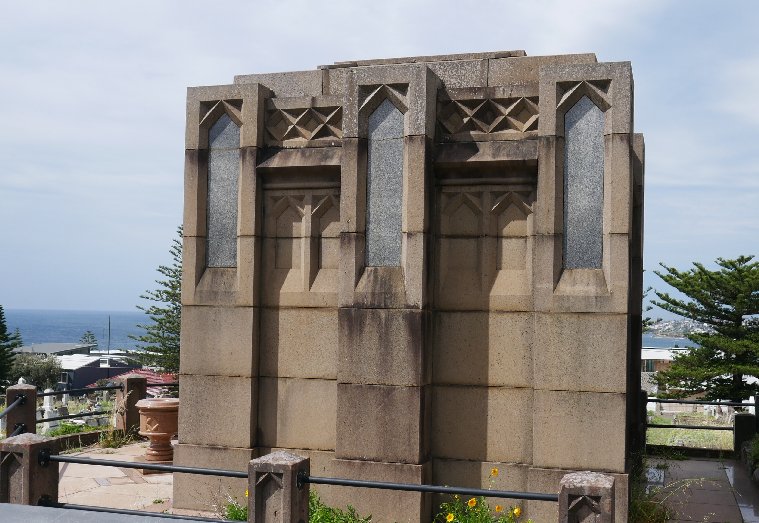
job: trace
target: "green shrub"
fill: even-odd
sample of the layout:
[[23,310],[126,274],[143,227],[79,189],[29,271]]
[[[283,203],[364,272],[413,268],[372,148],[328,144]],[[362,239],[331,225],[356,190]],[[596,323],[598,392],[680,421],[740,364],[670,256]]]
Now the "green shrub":
[[126,445],[129,445],[138,441],[137,436],[132,432],[120,430],[116,430],[112,427],[109,427],[109,429],[102,432],[99,439],[98,444],[101,448],[119,448]]
[[[318,495],[315,491],[311,490],[309,494],[309,523],[371,523],[371,515],[364,518],[360,517],[356,512],[354,508],[349,505],[345,511],[327,506],[320,499]],[[247,521],[248,515],[248,508],[230,496],[227,496],[226,502],[222,508],[221,513],[221,517],[228,520],[237,521]],[[247,489],[244,496],[248,497]]]
[[752,439],[749,446],[749,457],[750,463],[749,465],[752,470],[756,468],[759,464],[759,435],[755,435]]
[[309,523],[370,523],[372,515],[363,518],[358,515],[353,507],[349,505],[345,511],[339,509],[326,506],[320,499],[318,495],[315,491],[311,490],[309,494]]
[[[230,496],[227,496],[227,500],[221,511],[221,516],[223,519],[235,521],[248,521],[248,509],[247,504],[243,505]],[[246,498],[248,493],[246,489]]]
[[[522,510],[520,506],[505,507],[498,503],[491,510],[485,497],[472,497],[465,500],[456,494],[452,501],[441,503],[440,512],[435,516],[434,523],[517,523],[522,516]],[[492,488],[494,479],[500,474],[498,468],[492,468],[488,478],[490,490]],[[532,523],[531,519],[526,523]]]
[[81,425],[67,422],[63,422],[56,427],[46,432],[45,435],[49,437],[54,437],[93,431],[98,429],[98,427],[93,427],[85,424]]

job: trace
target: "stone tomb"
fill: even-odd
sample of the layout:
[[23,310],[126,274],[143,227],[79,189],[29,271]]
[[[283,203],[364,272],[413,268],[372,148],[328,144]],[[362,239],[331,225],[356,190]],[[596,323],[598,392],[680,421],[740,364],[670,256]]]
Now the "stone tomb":
[[[180,425],[176,464],[245,470],[250,459],[281,448],[310,458],[312,475],[482,487],[492,466],[501,469],[495,488],[558,493],[563,474],[586,469],[615,475],[618,516],[627,513],[627,476],[637,441],[642,265],[643,137],[633,133],[633,84],[630,63],[598,63],[593,54],[527,57],[523,51],[336,63],[311,71],[237,76],[231,85],[189,88],[187,102]],[[428,521],[441,499],[417,493],[318,487],[325,502],[343,507],[349,503],[376,521]],[[205,509],[228,493],[241,498],[246,482],[177,474],[174,485],[176,507]],[[526,515],[538,521],[556,521],[555,503],[521,502]]]

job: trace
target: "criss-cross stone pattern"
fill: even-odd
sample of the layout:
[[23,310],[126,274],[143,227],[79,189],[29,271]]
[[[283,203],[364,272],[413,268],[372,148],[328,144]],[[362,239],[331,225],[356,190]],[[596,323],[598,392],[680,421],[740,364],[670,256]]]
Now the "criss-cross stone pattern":
[[445,101],[440,104],[438,112],[438,120],[445,133],[449,134],[468,133],[481,133],[490,134],[503,131],[508,132],[524,132],[537,130],[538,120],[538,112],[537,97],[520,97],[516,98],[493,98]]
[[309,107],[294,109],[275,109],[267,112],[266,127],[269,137],[277,142],[284,142],[290,140],[312,140],[322,138],[333,138],[338,139],[342,138],[342,107]]

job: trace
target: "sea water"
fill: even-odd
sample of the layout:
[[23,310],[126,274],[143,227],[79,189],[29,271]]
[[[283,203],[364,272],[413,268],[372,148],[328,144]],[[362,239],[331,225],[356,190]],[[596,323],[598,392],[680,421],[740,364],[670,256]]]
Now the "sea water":
[[650,348],[671,348],[678,347],[682,348],[687,347],[697,347],[697,345],[688,339],[684,338],[665,337],[655,336],[650,333],[644,333],[643,335],[642,346]]
[[[74,311],[5,309],[6,319],[10,333],[19,328],[24,345],[44,343],[78,343],[85,331],[90,330],[95,334],[100,348],[104,349],[108,348],[108,325],[110,317],[110,348],[118,349],[127,348],[135,348],[139,345],[128,337],[131,335],[139,336],[145,332],[137,324],[149,324],[152,320],[141,311]],[[690,347],[695,345],[685,338],[658,337],[646,332],[643,336],[643,346],[659,348]]]
[[109,345],[109,318],[110,320],[110,349],[132,349],[140,346],[137,342],[130,339],[129,335],[139,336],[145,333],[144,329],[139,328],[137,324],[150,324],[152,320],[142,311],[81,311],[5,309],[6,322],[10,333],[19,329],[24,345],[47,343],[78,343],[87,330],[93,332],[101,349],[106,349]]

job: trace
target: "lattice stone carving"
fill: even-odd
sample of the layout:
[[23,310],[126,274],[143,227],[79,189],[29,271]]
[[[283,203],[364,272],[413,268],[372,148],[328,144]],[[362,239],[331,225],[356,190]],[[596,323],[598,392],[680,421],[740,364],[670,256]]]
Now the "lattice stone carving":
[[268,305],[284,305],[311,306],[324,302],[317,295],[321,293],[336,293],[339,251],[340,217],[339,188],[304,188],[300,189],[266,189],[264,196],[264,228],[263,251],[264,280],[263,289],[264,303]]
[[568,519],[569,523],[595,523],[600,520],[602,512],[600,504],[601,500],[600,496],[576,495],[570,495],[568,501],[569,501],[568,512]]
[[530,242],[532,205],[534,201],[534,191],[530,186],[494,184],[443,187],[440,194],[439,235],[437,239],[439,279],[436,298],[441,306],[459,308],[478,307],[505,296],[509,297],[530,295],[531,246]]
[[330,139],[342,139],[342,106],[332,107],[312,107],[292,109],[275,108],[267,111],[265,127],[269,137],[277,142],[285,142],[289,140],[314,140],[322,138]]
[[502,132],[520,133],[537,130],[538,124],[538,97],[518,97],[516,98],[496,98],[445,100],[439,103],[438,112],[438,121],[444,133],[453,135],[462,133],[487,134]]

